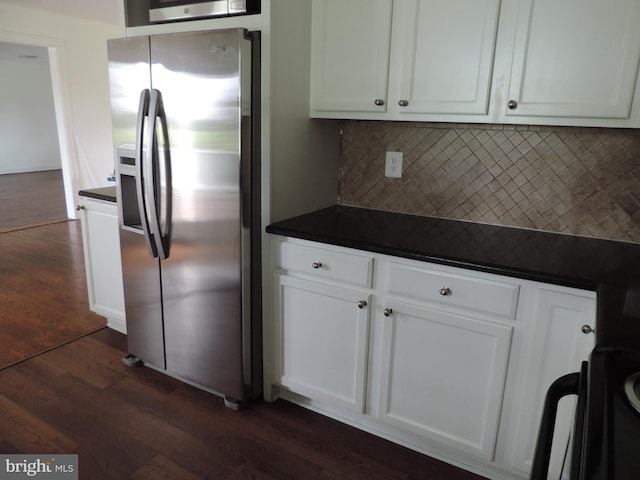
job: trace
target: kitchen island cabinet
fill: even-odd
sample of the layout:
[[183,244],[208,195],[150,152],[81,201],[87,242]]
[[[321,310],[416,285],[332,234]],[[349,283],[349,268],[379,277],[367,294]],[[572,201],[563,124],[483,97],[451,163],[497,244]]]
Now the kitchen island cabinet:
[[[535,443],[539,418],[547,388],[556,377],[577,370],[593,346],[593,335],[584,335],[581,324],[595,325],[595,293],[576,289],[291,238],[274,236],[274,314],[271,375],[267,366],[267,392],[318,411],[424,453],[496,479],[527,478]],[[559,430],[565,436],[572,414],[571,405],[560,414]],[[562,460],[565,451],[561,442],[557,444],[556,458]]]
[[81,200],[78,207],[81,217],[86,276],[90,310],[107,318],[107,325],[117,331],[126,333],[126,323],[122,274],[117,207],[115,196],[115,187],[80,191]]
[[640,4],[633,0],[615,0],[608,2],[570,0],[561,4],[546,0],[496,0],[443,2],[438,0],[391,0],[375,2],[323,0],[314,3],[312,23],[311,117],[383,120],[591,126],[637,128],[640,124],[640,29],[634,21],[640,17]]

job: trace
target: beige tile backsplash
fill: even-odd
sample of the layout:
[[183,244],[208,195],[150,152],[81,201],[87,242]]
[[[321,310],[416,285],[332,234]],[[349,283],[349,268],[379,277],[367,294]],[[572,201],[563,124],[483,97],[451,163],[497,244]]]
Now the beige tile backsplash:
[[[343,127],[342,152],[339,180],[339,204],[392,211],[625,241],[640,242],[640,130],[469,124],[447,124],[400,122],[346,121]],[[403,176],[399,179],[386,178],[383,173],[386,150],[401,150],[404,154]]]

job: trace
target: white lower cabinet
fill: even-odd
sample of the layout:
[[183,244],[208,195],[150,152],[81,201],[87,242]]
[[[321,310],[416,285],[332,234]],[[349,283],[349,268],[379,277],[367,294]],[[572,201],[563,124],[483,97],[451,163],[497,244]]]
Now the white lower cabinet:
[[126,324],[118,222],[117,203],[86,197],[81,197],[82,202],[79,208],[81,216],[84,254],[89,306],[92,311],[107,318],[107,326],[126,334]]
[[298,393],[312,397],[324,399],[360,412],[364,412],[366,372],[371,294],[291,277],[275,275],[277,319],[275,341],[276,382]]
[[[580,371],[581,361],[586,360],[594,345],[594,339],[592,334],[581,332],[583,325],[594,328],[595,304],[592,293],[566,289],[563,293],[542,287],[535,292],[536,302],[535,318],[543,321],[536,322],[537,327],[530,337],[530,350],[527,363],[527,378],[519,409],[518,422],[514,427],[512,434],[513,460],[512,467],[526,475],[530,472],[544,398],[551,383],[564,374]],[[571,396],[563,398],[559,405],[554,435],[554,448],[551,458],[549,478],[568,478],[568,464],[565,460],[565,448],[570,440],[576,396]]]
[[[494,479],[528,479],[545,394],[551,382],[562,375],[577,371],[593,346],[593,335],[580,332],[583,324],[595,326],[595,293],[491,274],[387,256],[284,237],[274,237],[274,320],[271,329],[271,372],[267,371],[267,391],[418,451]],[[555,474],[562,460],[570,430],[573,405],[569,401],[559,412],[552,470]]]
[[511,339],[512,327],[447,313],[394,300],[385,301],[388,314],[384,327],[381,380],[380,411],[381,420],[488,460],[493,458],[497,434]]

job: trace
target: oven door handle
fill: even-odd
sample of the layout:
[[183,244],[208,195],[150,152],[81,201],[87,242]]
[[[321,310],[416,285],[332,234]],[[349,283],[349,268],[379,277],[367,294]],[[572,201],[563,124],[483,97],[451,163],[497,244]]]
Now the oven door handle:
[[552,383],[547,392],[544,405],[531,472],[530,480],[546,480],[549,469],[555,423],[559,401],[564,397],[568,395],[579,395],[580,378],[581,374],[577,372],[562,376]]
[[588,362],[582,361],[578,391],[578,396],[575,413],[574,426],[574,447],[571,453],[570,476],[570,480],[579,480],[582,463],[582,454],[584,450],[584,432],[585,428],[588,388],[588,384],[587,380],[588,376]]

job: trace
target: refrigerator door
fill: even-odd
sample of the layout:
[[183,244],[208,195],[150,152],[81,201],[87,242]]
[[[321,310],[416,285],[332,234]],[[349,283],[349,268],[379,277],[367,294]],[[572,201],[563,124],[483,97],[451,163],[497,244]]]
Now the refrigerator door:
[[251,46],[240,30],[229,30],[151,36],[152,87],[162,93],[171,148],[172,212],[170,255],[161,264],[164,312],[166,367],[169,372],[236,399],[244,398],[242,332],[242,290],[241,259],[242,254],[241,187],[241,118],[242,114],[241,69],[242,56],[250,54],[243,49]]
[[139,99],[151,96],[140,93],[150,90],[150,61],[148,36],[108,41],[109,73],[114,141],[116,152],[117,190],[119,213],[121,249],[129,352],[160,368],[165,368],[163,322],[159,270],[159,260],[150,253],[149,238],[145,236],[145,208],[141,205],[144,201],[139,189],[142,181],[140,174],[142,170],[141,156],[136,154],[136,142],[140,145],[141,141],[138,136],[145,133],[136,128],[139,122],[144,128],[148,123],[143,112],[139,112],[139,105],[149,105]]

